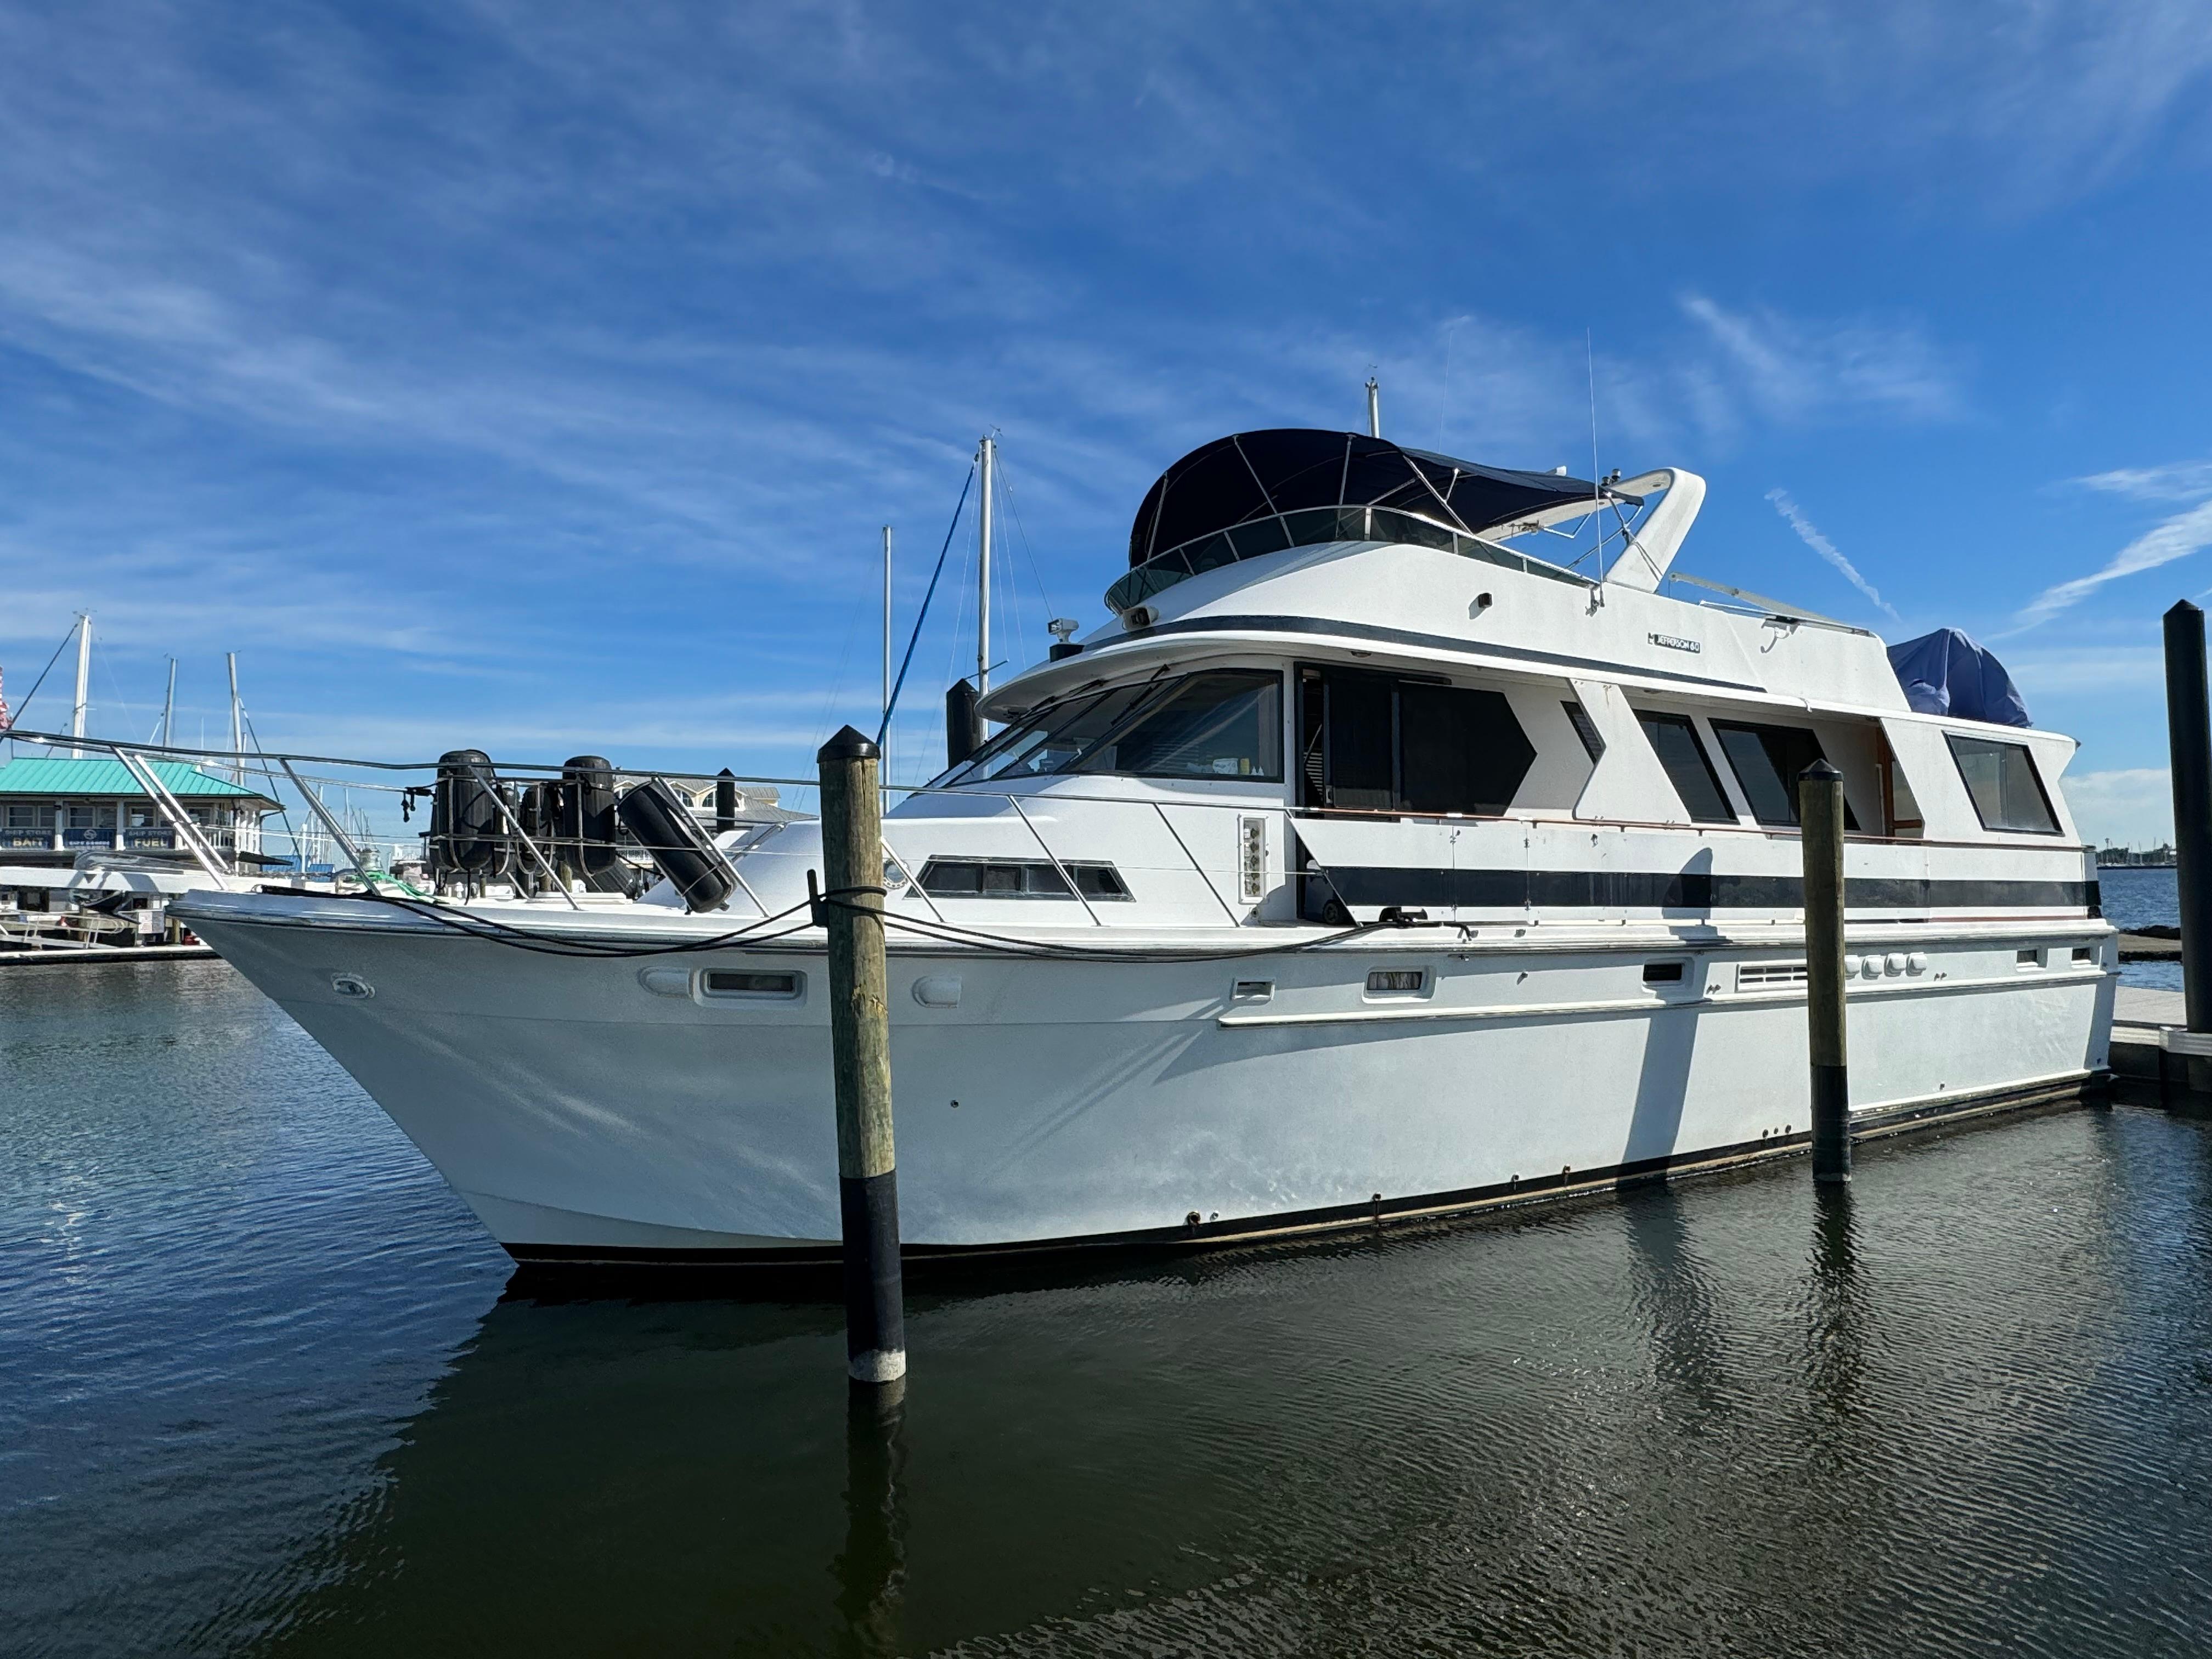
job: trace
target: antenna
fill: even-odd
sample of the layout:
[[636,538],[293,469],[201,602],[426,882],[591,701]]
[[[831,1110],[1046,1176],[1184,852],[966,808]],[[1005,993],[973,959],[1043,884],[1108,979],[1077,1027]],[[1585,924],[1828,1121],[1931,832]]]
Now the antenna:
[[167,685],[161,718],[160,742],[165,747],[171,744],[173,708],[173,699],[177,665],[176,660],[172,655],[168,663]]
[[879,744],[879,776],[888,781],[890,769],[888,735],[892,693],[893,552],[893,527],[888,524],[882,527],[884,596],[883,600],[883,650],[882,714],[884,738]]
[[235,653],[230,653],[227,654],[231,704],[231,731],[234,763],[232,770],[233,781],[242,786],[244,782],[242,712],[238,690]]
[[[89,689],[90,620],[88,613],[79,613],[78,652],[70,732],[73,738],[81,739],[86,736]],[[72,750],[73,757],[87,758],[88,751],[80,746]]]
[[977,459],[981,473],[980,555],[978,563],[978,631],[976,690],[979,704],[987,692],[989,666],[990,596],[990,561],[992,543],[995,441],[987,434],[981,441]]
[[1586,327],[1586,370],[1588,376],[1592,441],[1593,516],[1600,510],[1601,490],[1598,482],[1601,478],[1599,455],[1597,409],[1595,388],[1594,346],[1591,331]]
[[1370,437],[1381,438],[1379,407],[1379,382],[1371,373],[1364,386],[1367,393],[1368,419]]

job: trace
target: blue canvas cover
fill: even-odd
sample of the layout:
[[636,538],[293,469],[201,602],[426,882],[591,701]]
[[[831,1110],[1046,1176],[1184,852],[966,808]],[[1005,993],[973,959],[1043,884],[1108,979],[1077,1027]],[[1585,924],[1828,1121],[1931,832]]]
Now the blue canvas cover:
[[1946,629],[1888,647],[1887,654],[1911,708],[1915,712],[2025,727],[2033,725],[2017,688],[1996,657],[1960,629]]

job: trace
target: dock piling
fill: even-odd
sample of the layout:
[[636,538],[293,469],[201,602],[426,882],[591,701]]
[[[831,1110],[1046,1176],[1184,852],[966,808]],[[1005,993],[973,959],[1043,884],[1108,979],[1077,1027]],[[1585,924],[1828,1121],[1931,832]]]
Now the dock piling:
[[[2191,1033],[2212,1032],[2212,705],[2208,704],[2205,623],[2203,610],[2184,599],[2165,612],[2163,626],[2182,963],[2187,1025]],[[2186,1060],[2189,1088],[2197,1093],[2212,1092],[2212,1058],[2191,1054]]]
[[848,725],[817,751],[826,902],[817,907],[827,932],[843,1265],[849,1376],[859,1385],[895,1385],[907,1374],[890,1077],[878,745]]
[[1844,871],[1844,804],[1841,773],[1824,759],[1814,762],[1801,775],[1798,786],[1802,838],[1804,919],[1808,969],[1812,1158],[1816,1182],[1847,1182],[1851,1174],[1844,963],[1845,894]]

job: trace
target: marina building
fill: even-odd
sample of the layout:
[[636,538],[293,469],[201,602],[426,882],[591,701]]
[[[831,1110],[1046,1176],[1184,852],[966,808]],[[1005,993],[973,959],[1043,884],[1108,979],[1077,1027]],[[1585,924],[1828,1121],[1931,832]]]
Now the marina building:
[[[80,916],[86,900],[106,898],[101,908],[112,921],[135,917],[137,933],[159,933],[164,898],[206,881],[172,822],[124,764],[112,758],[30,757],[0,763],[0,924],[41,933],[66,916]],[[262,865],[263,821],[279,804],[273,798],[244,784],[182,762],[144,762],[212,850],[233,866]]]

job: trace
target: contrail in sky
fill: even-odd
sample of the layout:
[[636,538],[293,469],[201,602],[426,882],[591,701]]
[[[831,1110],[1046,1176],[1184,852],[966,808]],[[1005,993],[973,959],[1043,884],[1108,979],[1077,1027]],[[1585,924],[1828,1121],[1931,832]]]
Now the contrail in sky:
[[1894,620],[1902,620],[1893,607],[1887,604],[1842,552],[1808,520],[1785,489],[1778,487],[1767,492],[1766,498],[1806,544],[1837,570],[1877,608]]

